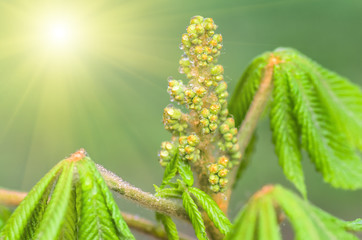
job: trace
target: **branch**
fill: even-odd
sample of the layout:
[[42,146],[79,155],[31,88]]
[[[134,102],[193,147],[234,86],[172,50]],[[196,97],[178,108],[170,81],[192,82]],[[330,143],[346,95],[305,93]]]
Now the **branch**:
[[[166,233],[161,225],[156,225],[152,222],[146,219],[130,214],[126,213],[122,213],[122,215],[124,219],[128,225],[131,228],[160,239],[163,239],[167,240],[168,238]],[[194,239],[190,237],[179,232],[180,240],[191,240]]]
[[101,166],[97,164],[97,167],[107,184],[110,189],[115,192],[119,194],[123,197],[151,210],[171,216],[177,217],[183,220],[189,221],[189,218],[187,214],[182,205],[178,204],[174,201],[164,198],[156,197],[150,193],[142,191],[142,190],[131,185],[115,174]]
[[[273,84],[272,80],[274,67],[275,65],[280,63],[282,61],[276,57],[271,54],[268,64],[265,69],[259,88],[255,95],[246,115],[239,130],[238,134],[238,138],[240,149],[242,156],[242,160],[246,149],[250,142],[251,138],[255,131],[258,122],[261,116],[264,111],[273,89]],[[237,168],[231,173],[233,174],[229,177],[230,182],[229,186],[232,186],[236,176]],[[231,191],[228,194],[230,197]]]
[[[167,235],[162,226],[156,225],[152,222],[144,218],[127,213],[122,212],[122,215],[128,226],[131,228],[144,233],[160,239],[168,239]],[[0,188],[0,205],[16,206],[20,204],[27,194],[26,192],[22,192],[4,189]],[[194,239],[190,237],[179,232],[180,240],[191,240]]]
[[238,137],[240,148],[242,155],[244,154],[254,132],[258,122],[266,106],[268,100],[272,91],[272,80],[274,65],[280,63],[280,60],[272,55],[270,59],[268,64],[265,69],[262,81],[261,80],[260,86],[252,102],[239,130]]
[[22,200],[24,199],[27,194],[26,192],[21,192],[0,188],[0,204],[6,205],[9,206],[15,206],[19,205]]

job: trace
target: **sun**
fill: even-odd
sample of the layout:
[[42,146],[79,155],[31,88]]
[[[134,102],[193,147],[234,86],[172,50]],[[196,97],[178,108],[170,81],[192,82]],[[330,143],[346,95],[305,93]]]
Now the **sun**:
[[55,47],[64,47],[69,46],[72,44],[72,40],[74,43],[74,33],[72,28],[68,22],[66,21],[59,21],[59,20],[49,24],[48,28],[46,32],[46,39],[49,43],[51,45]]

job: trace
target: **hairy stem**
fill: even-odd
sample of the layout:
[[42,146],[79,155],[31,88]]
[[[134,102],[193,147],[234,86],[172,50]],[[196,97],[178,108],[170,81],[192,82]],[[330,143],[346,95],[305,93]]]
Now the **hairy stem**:
[[4,189],[0,189],[0,204],[1,204],[9,206],[16,206],[24,199],[27,194],[26,192],[22,192],[10,190]]
[[[122,215],[129,227],[136,230],[159,239],[163,239],[167,240],[168,238],[166,233],[161,225],[156,225],[152,222],[148,220],[138,216],[126,213],[122,213]],[[181,233],[178,235],[180,236],[180,240],[192,240],[194,239],[190,237]]]
[[138,188],[133,186],[115,174],[106,169],[100,165],[97,164],[97,167],[107,184],[110,189],[115,192],[119,194],[123,197],[151,210],[171,216],[177,217],[183,220],[189,221],[189,218],[187,214],[182,205],[179,204],[174,201],[168,199],[157,197],[151,194],[152,193],[145,192]]
[[[254,133],[258,122],[261,116],[264,111],[271,94],[273,88],[273,84],[272,80],[274,67],[276,64],[280,63],[280,59],[272,55],[270,56],[268,64],[265,68],[262,80],[261,81],[260,86],[254,97],[252,102],[244,119],[238,133],[238,138],[240,149],[242,155],[241,162],[242,160],[246,149],[249,144]],[[232,186],[235,180],[236,176],[237,168],[232,171],[229,180],[231,184],[228,186]],[[223,203],[227,209],[231,194],[231,189],[225,192],[226,198],[225,202]]]
[[[141,217],[127,213],[122,212],[121,214],[129,227],[136,230],[141,232],[159,239],[168,239],[166,233],[161,225],[157,225],[150,221]],[[20,204],[27,194],[26,192],[22,192],[4,189],[0,189],[0,204],[11,206],[16,206]],[[192,240],[192,238],[183,234],[179,234],[180,236],[180,240]]]

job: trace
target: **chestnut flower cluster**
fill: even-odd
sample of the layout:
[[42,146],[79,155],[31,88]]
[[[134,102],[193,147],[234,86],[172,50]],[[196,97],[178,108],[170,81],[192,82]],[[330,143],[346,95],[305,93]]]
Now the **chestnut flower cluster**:
[[222,48],[222,36],[219,34],[215,34],[216,26],[211,18],[204,18],[200,16],[196,16],[191,19],[190,24],[187,28],[187,33],[183,34],[181,48],[184,52],[179,62],[180,66],[179,71],[185,74],[189,80],[186,84],[181,80],[170,78],[168,85],[168,92],[171,97],[171,101],[187,107],[188,113],[184,113],[172,105],[167,106],[164,110],[163,121],[165,128],[172,133],[172,142],[163,142],[159,154],[161,166],[166,166],[176,153],[179,154],[181,160],[186,161],[192,166],[198,161],[211,152],[216,162],[204,167],[208,169],[210,188],[215,193],[224,191],[228,184],[227,176],[232,167],[238,164],[241,157],[238,142],[236,137],[237,133],[233,117],[229,115],[227,107],[227,96],[228,98],[227,86],[223,76],[224,70],[222,66],[217,64],[217,59]]

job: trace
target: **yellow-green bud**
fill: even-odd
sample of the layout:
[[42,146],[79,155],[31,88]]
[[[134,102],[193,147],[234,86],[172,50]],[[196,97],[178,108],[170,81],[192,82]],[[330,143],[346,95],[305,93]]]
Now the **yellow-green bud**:
[[218,163],[223,166],[226,167],[227,167],[227,166],[229,162],[229,158],[225,156],[222,156],[218,158]]
[[190,135],[187,137],[187,143],[191,146],[197,146],[199,144],[200,140],[198,136],[194,134]]
[[195,150],[195,148],[191,146],[187,146],[184,148],[186,153],[189,154],[193,153]]
[[227,118],[225,122],[225,123],[229,125],[230,129],[231,128],[235,127],[235,120],[232,118]]
[[213,40],[216,40],[218,43],[222,42],[222,35],[220,34],[216,34],[213,36]]
[[208,118],[209,114],[210,116],[210,112],[207,108],[203,108],[200,113],[202,117],[207,118]]
[[205,127],[207,127],[209,124],[209,120],[205,118],[204,118],[200,120],[200,124]]
[[205,19],[201,16],[197,15],[197,16],[192,17],[190,21],[190,24],[201,24],[204,20]]
[[211,123],[209,126],[209,128],[212,132],[216,130],[218,126],[217,125],[216,123]]
[[220,178],[222,179],[219,179],[219,184],[221,187],[225,187],[228,183],[228,179],[224,178]]
[[221,177],[226,177],[228,173],[228,169],[224,168],[225,169],[222,169],[218,172],[218,176]]
[[211,164],[208,168],[209,172],[212,174],[216,174],[218,172],[219,168],[217,164]]
[[220,190],[220,189],[219,185],[211,185],[210,188],[214,193],[218,193]]
[[210,122],[214,123],[217,122],[218,118],[218,116],[213,114],[208,116],[210,117],[209,118]]
[[210,112],[213,114],[218,114],[221,108],[221,105],[218,103],[214,104],[213,103],[210,107]]
[[213,185],[217,184],[219,180],[219,177],[216,175],[212,174],[211,176],[210,174],[208,181]]
[[228,124],[225,123],[221,125],[219,129],[220,133],[223,134],[224,134],[230,131],[230,128]]
[[223,65],[217,65],[213,67],[210,72],[212,75],[218,75],[223,74],[224,70],[222,66]]
[[233,137],[234,136],[230,133],[227,133],[223,135],[223,136],[225,140],[225,141],[230,142],[232,141]]

